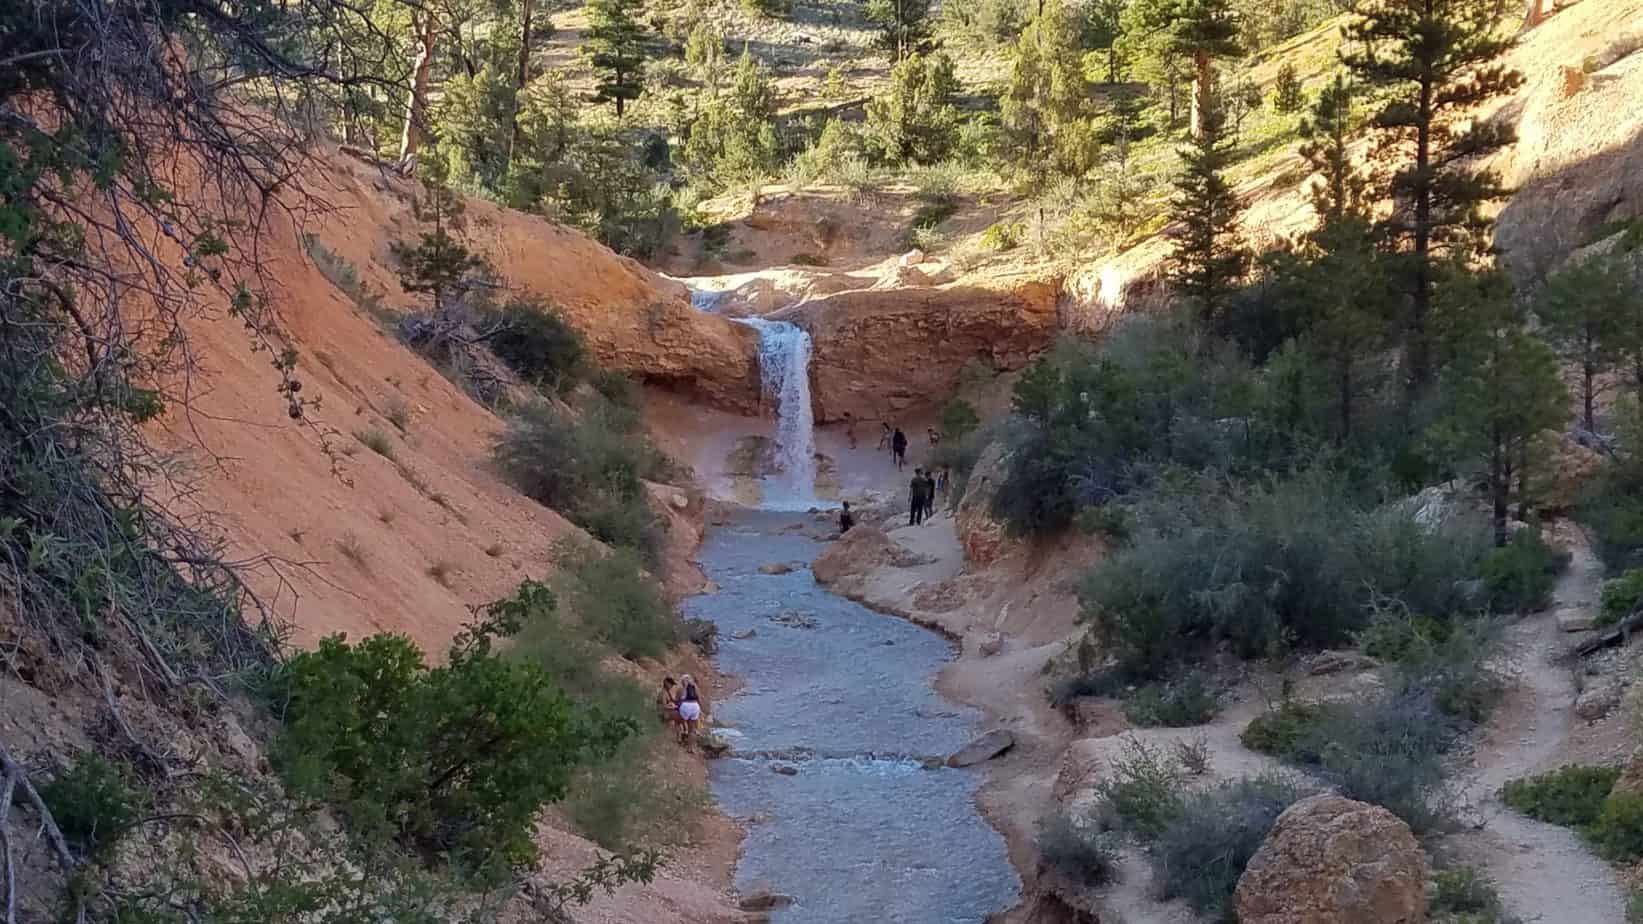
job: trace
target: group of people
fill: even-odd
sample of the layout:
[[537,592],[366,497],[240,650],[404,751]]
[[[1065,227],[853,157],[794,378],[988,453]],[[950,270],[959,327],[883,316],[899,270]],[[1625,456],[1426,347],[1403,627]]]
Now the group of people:
[[696,682],[690,674],[685,674],[677,681],[671,676],[665,677],[658,695],[658,707],[662,719],[670,725],[681,745],[688,743],[698,733],[702,716],[701,698]]
[[915,468],[915,474],[910,484],[910,510],[909,525],[918,525],[935,515],[937,498],[946,496],[948,480],[948,470],[944,467],[938,474],[924,468]]
[[[880,451],[886,448],[890,450],[893,464],[899,472],[906,463],[906,455],[909,444],[908,438],[900,428],[887,422],[881,422],[882,431],[879,446]],[[927,427],[927,440],[932,449],[938,445],[942,435],[932,427]],[[851,447],[855,448],[853,430],[850,435]]]

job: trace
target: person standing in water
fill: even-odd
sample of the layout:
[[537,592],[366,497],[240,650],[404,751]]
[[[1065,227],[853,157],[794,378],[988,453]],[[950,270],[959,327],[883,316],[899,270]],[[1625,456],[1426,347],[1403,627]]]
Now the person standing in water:
[[908,443],[907,438],[898,426],[893,432],[891,439],[891,448],[893,460],[896,470],[900,471],[904,467],[906,451]]
[[855,518],[852,512],[848,501],[843,501],[839,519],[840,536],[846,533],[855,525]]
[[910,483],[909,496],[910,511],[909,520],[909,525],[918,525],[922,522],[927,501],[925,490],[925,481],[922,469],[915,469],[915,473]]

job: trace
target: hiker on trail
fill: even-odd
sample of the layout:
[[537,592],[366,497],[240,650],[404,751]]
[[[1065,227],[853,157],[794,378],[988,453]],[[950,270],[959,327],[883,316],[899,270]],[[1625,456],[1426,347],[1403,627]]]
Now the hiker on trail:
[[909,525],[919,525],[923,520],[928,500],[926,493],[926,485],[923,469],[915,469],[915,474],[910,484],[910,508]]
[[839,518],[840,536],[846,533],[855,525],[855,518],[852,512],[848,501],[843,501]]
[[931,470],[925,469],[922,476],[923,484],[922,492],[923,504],[921,522],[926,522],[935,516],[935,503],[936,481]]
[[882,451],[889,448],[892,440],[892,429],[890,424],[886,421],[881,421],[881,434],[877,449]]
[[941,434],[932,427],[927,427],[927,438],[929,445],[933,448],[937,446],[941,439]]
[[937,475],[935,483],[935,495],[946,503],[950,477],[950,467],[944,466]]
[[682,690],[678,703],[678,711],[682,724],[680,739],[682,744],[695,736],[699,728],[702,711],[699,693],[696,683],[691,675],[686,674],[681,677]]
[[663,679],[661,689],[658,695],[657,704],[661,719],[671,727],[676,735],[681,735],[682,722],[679,715],[677,698],[678,694],[674,677],[668,676]]
[[892,433],[891,446],[893,461],[897,470],[900,471],[905,465],[905,458],[908,442],[904,433],[897,426]]

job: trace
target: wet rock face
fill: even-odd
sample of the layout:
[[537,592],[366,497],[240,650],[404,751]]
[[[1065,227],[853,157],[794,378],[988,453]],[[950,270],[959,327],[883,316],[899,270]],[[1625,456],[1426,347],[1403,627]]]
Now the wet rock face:
[[1241,877],[1234,898],[1237,919],[1244,924],[1417,924],[1426,920],[1425,884],[1427,869],[1425,856],[1406,823],[1384,809],[1328,793],[1301,800],[1283,813]]
[[809,330],[813,338],[812,381],[817,421],[841,420],[847,412],[858,419],[882,419],[908,410],[938,407],[956,392],[962,367],[977,360],[1001,372],[1021,368],[1052,343],[1058,329],[1057,301],[1060,282],[1034,280],[1007,286],[962,284],[855,290],[815,299],[772,317],[793,321]]

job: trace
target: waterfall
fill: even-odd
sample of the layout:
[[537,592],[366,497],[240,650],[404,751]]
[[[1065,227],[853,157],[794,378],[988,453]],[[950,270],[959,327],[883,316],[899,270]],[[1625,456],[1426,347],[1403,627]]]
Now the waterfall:
[[754,328],[759,333],[759,362],[764,392],[776,401],[777,421],[775,438],[778,465],[786,490],[785,496],[768,495],[766,506],[803,508],[813,505],[816,474],[813,417],[809,377],[811,336],[795,324],[758,318],[742,318],[739,322]]

